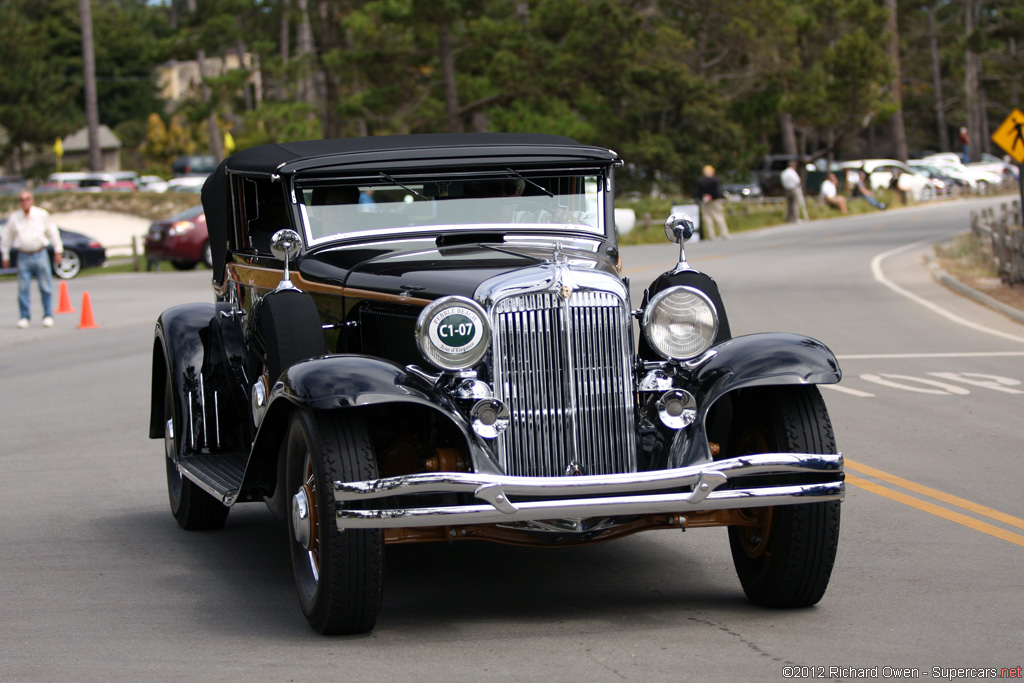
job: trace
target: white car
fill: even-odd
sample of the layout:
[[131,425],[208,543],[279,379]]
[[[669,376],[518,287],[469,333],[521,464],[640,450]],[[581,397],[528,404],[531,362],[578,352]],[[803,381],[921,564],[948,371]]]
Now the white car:
[[986,194],[990,189],[999,187],[1004,179],[1001,175],[965,165],[958,159],[954,160],[955,154],[947,153],[925,157],[922,161],[932,163],[944,171],[949,176],[967,181],[971,189],[980,194]]
[[208,176],[184,176],[173,178],[167,182],[166,192],[199,193]]
[[908,193],[915,201],[922,202],[932,201],[945,188],[941,181],[930,178],[918,173],[908,165],[898,160],[886,159],[869,159],[856,161],[840,162],[833,167],[837,170],[843,170],[849,172],[862,169],[868,174],[871,190],[889,189],[894,174],[898,174],[897,186],[902,191]]
[[973,162],[966,164],[967,168],[993,173],[999,176],[1005,181],[1009,179],[1016,181],[1019,173],[1017,166],[1008,161],[987,153],[982,153],[980,162]]
[[167,191],[168,183],[164,179],[159,176],[151,175],[144,175],[139,178],[139,189],[143,191],[150,192],[162,193]]

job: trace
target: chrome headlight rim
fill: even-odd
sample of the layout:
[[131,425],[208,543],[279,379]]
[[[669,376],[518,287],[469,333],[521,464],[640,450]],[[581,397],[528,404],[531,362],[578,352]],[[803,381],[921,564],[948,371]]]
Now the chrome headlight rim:
[[[486,312],[475,300],[459,296],[447,296],[436,300],[423,309],[417,320],[415,334],[417,346],[426,360],[442,370],[455,371],[470,369],[481,361],[489,348],[490,338],[490,328]],[[472,332],[464,331],[460,334],[458,329],[460,325],[465,326],[467,322],[472,323]],[[461,342],[456,345],[446,343],[450,341]]]
[[[698,357],[714,345],[720,326],[720,321],[717,309],[709,296],[699,289],[689,286],[680,285],[667,288],[657,293],[650,301],[644,311],[642,322],[644,336],[653,350],[665,359],[679,361],[689,360]],[[682,292],[696,298],[697,302],[707,307],[711,317],[711,326],[700,325],[707,333],[694,335],[700,343],[684,353],[666,347],[661,343],[656,334],[656,325],[652,318],[666,299]]]

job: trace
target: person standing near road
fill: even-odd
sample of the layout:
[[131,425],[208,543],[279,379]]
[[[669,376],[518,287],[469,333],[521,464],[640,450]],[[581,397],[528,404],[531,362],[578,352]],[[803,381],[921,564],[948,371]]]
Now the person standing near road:
[[780,179],[786,198],[786,222],[797,222],[801,208],[803,204],[802,182],[799,174],[797,170],[797,161],[791,161],[785,170],[781,174]]
[[707,225],[706,235],[707,239],[714,239],[716,230],[720,238],[729,240],[730,236],[725,218],[724,201],[720,186],[715,175],[715,169],[709,165],[705,165],[702,170],[703,176],[696,182],[696,194],[701,203],[702,226]]
[[24,190],[20,195],[20,208],[11,215],[0,237],[0,255],[3,267],[9,268],[12,248],[18,251],[18,300],[20,317],[16,325],[20,328],[28,328],[30,319],[30,300],[31,278],[37,278],[43,308],[43,327],[52,327],[54,323],[52,315],[52,294],[53,288],[52,271],[47,248],[52,246],[54,253],[54,263],[59,265],[63,254],[63,247],[57,227],[52,223],[49,212],[33,204],[33,194]]

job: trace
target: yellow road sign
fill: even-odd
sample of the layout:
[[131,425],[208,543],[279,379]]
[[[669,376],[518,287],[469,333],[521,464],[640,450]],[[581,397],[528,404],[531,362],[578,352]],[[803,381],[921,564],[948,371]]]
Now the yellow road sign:
[[1003,123],[992,136],[992,140],[1011,156],[1019,164],[1024,163],[1024,113],[1015,108]]

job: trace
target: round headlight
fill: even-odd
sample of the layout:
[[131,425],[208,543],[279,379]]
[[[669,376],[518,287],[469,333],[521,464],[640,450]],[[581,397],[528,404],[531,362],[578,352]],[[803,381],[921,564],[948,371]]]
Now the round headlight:
[[420,351],[429,362],[442,369],[449,370],[460,370],[470,368],[479,362],[487,351],[490,334],[485,312],[473,299],[451,296],[439,299],[426,307],[417,319],[416,340]]
[[668,359],[683,360],[698,356],[712,345],[717,334],[719,323],[716,309],[708,297],[702,292],[692,287],[680,287],[667,288],[655,295],[645,310],[643,318],[644,333],[649,343],[658,354]]

